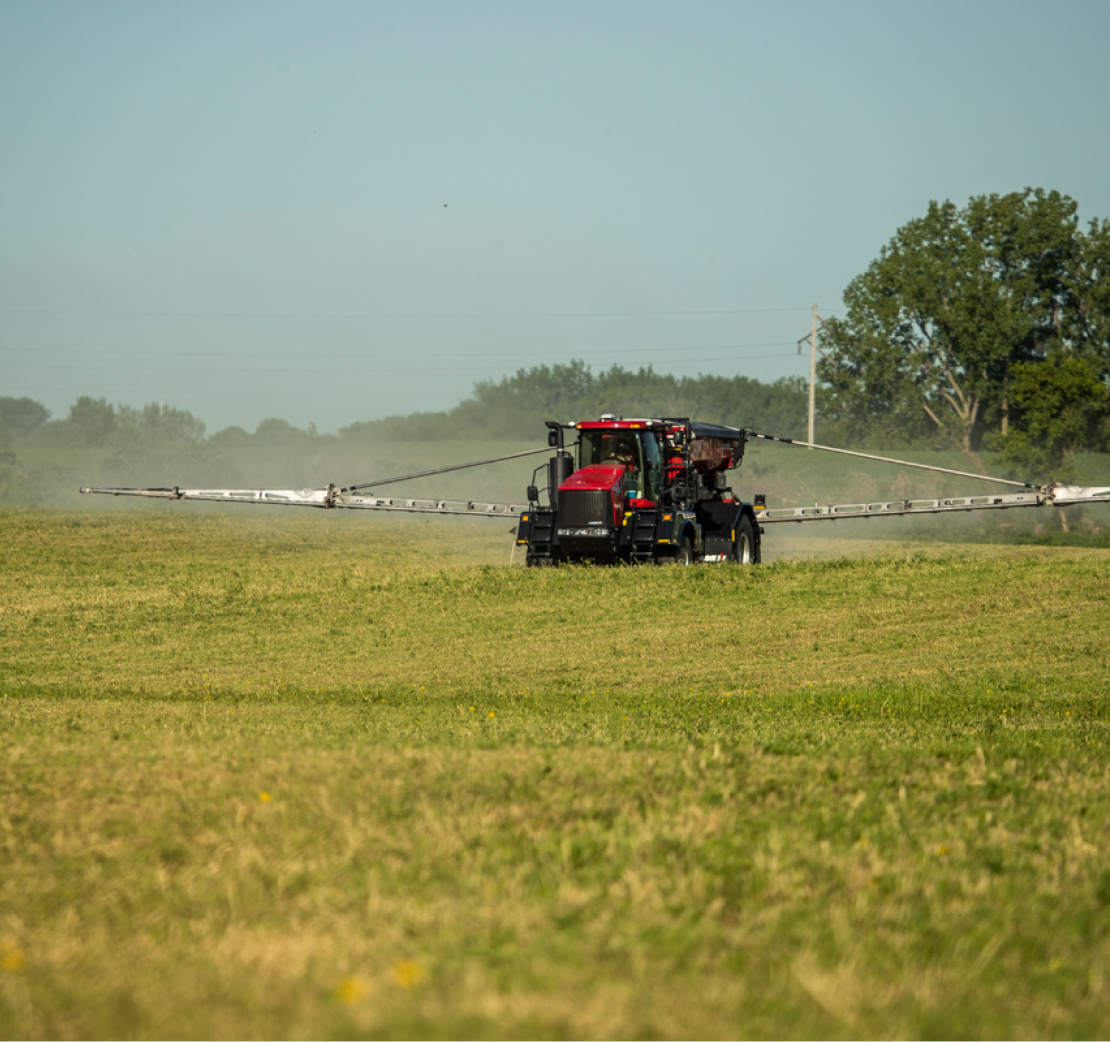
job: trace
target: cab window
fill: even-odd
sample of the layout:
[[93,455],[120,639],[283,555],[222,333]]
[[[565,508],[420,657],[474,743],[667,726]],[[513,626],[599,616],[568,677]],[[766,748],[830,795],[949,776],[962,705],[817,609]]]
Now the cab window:
[[639,440],[636,432],[628,430],[592,430],[580,432],[579,467],[599,464],[623,462],[630,463],[637,472],[642,471],[642,461]]
[[660,498],[663,482],[663,471],[664,463],[662,451],[656,436],[653,432],[648,431],[643,434],[644,475],[645,479],[641,493],[641,498],[656,501]]
[[626,465],[625,489],[630,498],[658,500],[663,484],[663,454],[656,435],[649,431],[615,430],[581,431],[579,449],[579,467],[609,463],[622,463]]

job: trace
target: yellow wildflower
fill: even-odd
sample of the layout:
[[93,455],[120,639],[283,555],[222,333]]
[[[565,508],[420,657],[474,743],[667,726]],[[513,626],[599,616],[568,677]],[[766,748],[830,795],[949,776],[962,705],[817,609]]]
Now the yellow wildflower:
[[393,968],[393,976],[396,983],[406,989],[412,989],[416,987],[423,981],[425,974],[423,967],[416,961],[411,959],[405,959],[395,964]]
[[347,1005],[353,1005],[362,999],[366,992],[366,987],[363,981],[355,977],[347,977],[340,981],[335,990],[335,996],[341,1002]]

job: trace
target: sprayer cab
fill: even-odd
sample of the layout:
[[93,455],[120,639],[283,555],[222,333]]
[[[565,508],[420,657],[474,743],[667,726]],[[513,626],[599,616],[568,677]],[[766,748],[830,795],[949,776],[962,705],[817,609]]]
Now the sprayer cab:
[[577,487],[615,488],[619,482],[623,497],[638,503],[655,503],[663,494],[665,446],[661,431],[655,431],[648,421],[595,422],[577,424],[579,434],[576,472],[574,476]]
[[626,495],[647,504],[681,496],[683,479],[701,478],[701,481],[687,480],[693,487],[688,497],[695,500],[719,498],[716,476],[739,465],[743,457],[746,435],[742,430],[684,420],[614,420],[578,423],[578,470],[600,465],[624,466]]

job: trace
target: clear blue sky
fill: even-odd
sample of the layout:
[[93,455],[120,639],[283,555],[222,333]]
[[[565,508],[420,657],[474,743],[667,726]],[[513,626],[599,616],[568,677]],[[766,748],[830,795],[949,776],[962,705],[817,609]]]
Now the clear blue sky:
[[519,368],[583,358],[595,369],[652,364],[659,372],[741,374],[764,380],[809,372],[793,344],[809,331],[811,303],[835,314],[845,286],[927,202],[1038,186],[1072,195],[1084,219],[1110,216],[1110,4],[1107,0],[727,3],[573,2],[64,2],[5,0],[0,14],[0,395],[35,397],[61,418],[80,393],[138,407],[155,400],[190,410],[214,430],[277,416],[324,431],[383,415],[450,408],[480,380],[497,380]]

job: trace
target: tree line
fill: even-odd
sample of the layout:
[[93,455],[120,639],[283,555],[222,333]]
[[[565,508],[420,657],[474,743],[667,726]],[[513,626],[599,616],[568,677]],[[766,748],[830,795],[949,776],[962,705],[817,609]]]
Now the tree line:
[[122,450],[158,446],[198,446],[208,442],[230,447],[257,444],[279,447],[293,443],[378,440],[433,441],[456,438],[540,441],[546,437],[543,420],[595,419],[605,411],[627,416],[690,416],[736,426],[751,426],[788,437],[804,434],[808,391],[799,377],[766,383],[744,377],[697,376],[679,378],[644,368],[634,371],[615,366],[596,375],[583,361],[522,369],[498,381],[479,381],[468,398],[450,410],[397,416],[351,424],[340,429],[337,435],[318,435],[314,425],[302,430],[280,418],[265,419],[252,434],[236,426],[206,436],[206,425],[188,411],[153,403],[138,409],[82,395],[62,420],[51,420],[49,410],[30,398],[0,398],[0,448],[29,444],[39,447],[93,447]]
[[351,425],[339,433],[396,440],[432,440],[457,436],[511,439],[544,436],[542,421],[595,419],[606,412],[631,417],[688,416],[733,426],[748,426],[787,437],[803,436],[806,426],[808,389],[800,378],[785,378],[769,384],[742,376],[728,377],[708,375],[678,377],[656,372],[650,367],[631,370],[616,366],[596,374],[582,361],[523,369],[500,380],[477,382],[470,397],[449,411],[394,417]]

